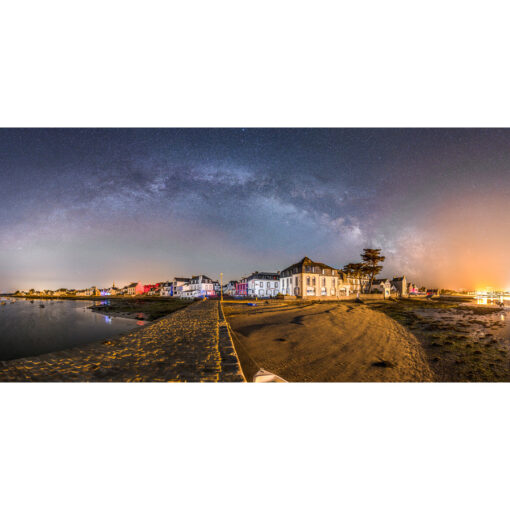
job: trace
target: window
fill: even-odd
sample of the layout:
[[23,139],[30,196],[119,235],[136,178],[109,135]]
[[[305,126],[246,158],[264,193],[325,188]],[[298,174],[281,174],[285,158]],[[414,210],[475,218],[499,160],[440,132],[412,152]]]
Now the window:
[[270,288],[270,283],[268,280],[267,284],[267,288]]
[[322,286],[325,287],[326,285],[326,280],[324,277],[322,280]]
[[323,267],[322,272],[323,275],[326,274],[325,270]]
[[295,277],[295,286],[298,286],[298,277]]
[[310,277],[308,277],[306,278],[307,286],[310,286]]
[[313,276],[312,281],[313,286],[317,285],[316,284],[316,278],[314,277]]
[[305,266],[305,270],[306,272],[310,272],[310,266]]

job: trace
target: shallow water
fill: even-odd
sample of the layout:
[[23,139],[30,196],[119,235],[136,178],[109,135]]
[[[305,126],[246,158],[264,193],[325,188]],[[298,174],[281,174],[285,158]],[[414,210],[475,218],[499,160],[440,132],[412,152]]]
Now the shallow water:
[[75,347],[124,333],[145,324],[145,322],[136,320],[99,314],[88,309],[94,301],[52,300],[45,300],[13,299],[7,300],[0,297],[0,360],[7,360],[50,352]]
[[[478,315],[466,310],[461,306],[457,308],[443,309],[431,309],[417,310],[416,313],[419,317],[436,321],[440,321],[444,324],[450,326],[453,332],[454,331],[466,333],[470,337],[477,337],[485,334],[489,332],[504,343],[510,346],[510,303],[505,300],[504,307],[496,310],[492,313],[487,315]],[[488,305],[492,307],[497,302],[491,300],[482,302],[478,301],[477,305]]]

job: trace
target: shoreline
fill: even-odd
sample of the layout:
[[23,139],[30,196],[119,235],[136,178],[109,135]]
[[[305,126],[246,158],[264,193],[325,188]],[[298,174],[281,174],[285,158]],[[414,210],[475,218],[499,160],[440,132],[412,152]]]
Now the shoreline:
[[32,300],[36,299],[55,300],[90,300],[94,301],[111,300],[151,300],[164,301],[181,299],[176,297],[156,296],[143,296],[139,295],[135,296],[120,295],[116,296],[34,296],[21,296],[9,294],[0,294],[1,297],[16,299],[25,299]]
[[111,337],[79,347],[28,357],[0,362],[0,381],[5,382],[195,382],[243,382],[244,378],[236,357],[228,353],[220,341],[219,304],[208,301],[193,304],[127,333]]
[[367,305],[371,308],[387,315],[413,333],[425,351],[429,365],[433,371],[438,382],[510,382],[510,329],[506,322],[507,310],[501,307],[451,300],[443,300],[418,302],[404,299],[394,303],[380,303]]

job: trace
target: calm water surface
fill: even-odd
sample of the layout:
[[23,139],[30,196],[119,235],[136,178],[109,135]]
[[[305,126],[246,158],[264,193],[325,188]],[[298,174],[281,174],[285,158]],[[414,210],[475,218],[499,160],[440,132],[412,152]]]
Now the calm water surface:
[[88,309],[94,301],[52,300],[39,300],[11,299],[0,298],[0,360],[7,360],[75,347],[114,336],[144,325],[144,321],[115,317],[106,316]]

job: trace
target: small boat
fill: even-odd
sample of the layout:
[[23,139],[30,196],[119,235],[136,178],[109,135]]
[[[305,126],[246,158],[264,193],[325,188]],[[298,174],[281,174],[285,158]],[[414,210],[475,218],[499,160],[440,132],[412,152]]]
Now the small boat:
[[270,382],[279,383],[283,383],[288,382],[280,377],[272,373],[261,368],[253,377],[253,382],[258,383],[266,383]]

